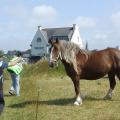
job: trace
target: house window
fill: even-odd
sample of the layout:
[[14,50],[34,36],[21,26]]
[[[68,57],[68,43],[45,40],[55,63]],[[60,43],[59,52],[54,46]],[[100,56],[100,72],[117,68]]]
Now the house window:
[[40,37],[38,37],[37,40],[37,42],[41,42],[42,41]]
[[43,50],[45,48],[43,47],[35,47],[35,49]]
[[68,36],[52,36],[52,39],[54,39],[58,38],[58,40],[67,40],[68,42]]

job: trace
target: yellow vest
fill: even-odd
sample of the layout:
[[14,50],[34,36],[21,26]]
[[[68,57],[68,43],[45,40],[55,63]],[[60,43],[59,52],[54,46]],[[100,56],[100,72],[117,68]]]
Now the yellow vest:
[[[16,65],[8,67],[7,70],[10,71],[14,72],[15,74],[19,75],[23,69],[22,64],[23,63],[17,63]],[[19,57],[15,57],[10,61],[13,61],[17,59]]]

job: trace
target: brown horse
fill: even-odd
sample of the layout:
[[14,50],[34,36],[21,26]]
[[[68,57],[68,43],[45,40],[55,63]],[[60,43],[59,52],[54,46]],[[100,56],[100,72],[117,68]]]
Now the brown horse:
[[97,51],[92,53],[88,53],[83,50],[80,49],[76,44],[62,40],[57,40],[49,40],[49,43],[52,45],[50,51],[50,57],[49,64],[52,68],[56,63],[58,59],[60,59],[64,65],[67,74],[72,80],[74,85],[76,96],[76,100],[73,104],[78,105],[82,104],[82,100],[79,87],[80,79],[95,80],[101,78],[107,74],[108,74],[109,81],[110,83],[110,87],[105,98],[111,99],[112,97],[112,92],[114,89],[116,84],[115,77],[116,76],[120,79],[120,51],[116,49],[112,48],[104,49],[106,50]]

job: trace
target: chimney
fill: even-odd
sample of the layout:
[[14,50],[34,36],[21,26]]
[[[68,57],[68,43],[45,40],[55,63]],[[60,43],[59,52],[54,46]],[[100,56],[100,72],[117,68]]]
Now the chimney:
[[38,26],[38,29],[41,30],[42,30],[42,26]]
[[76,27],[76,24],[73,24],[73,29],[77,28]]

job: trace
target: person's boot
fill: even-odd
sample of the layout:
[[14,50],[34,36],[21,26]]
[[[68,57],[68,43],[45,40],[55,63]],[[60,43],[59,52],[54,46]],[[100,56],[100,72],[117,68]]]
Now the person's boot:
[[15,92],[12,90],[11,91],[10,89],[9,94],[13,96],[15,95]]
[[4,108],[5,104],[4,98],[0,98],[0,115],[2,113]]

